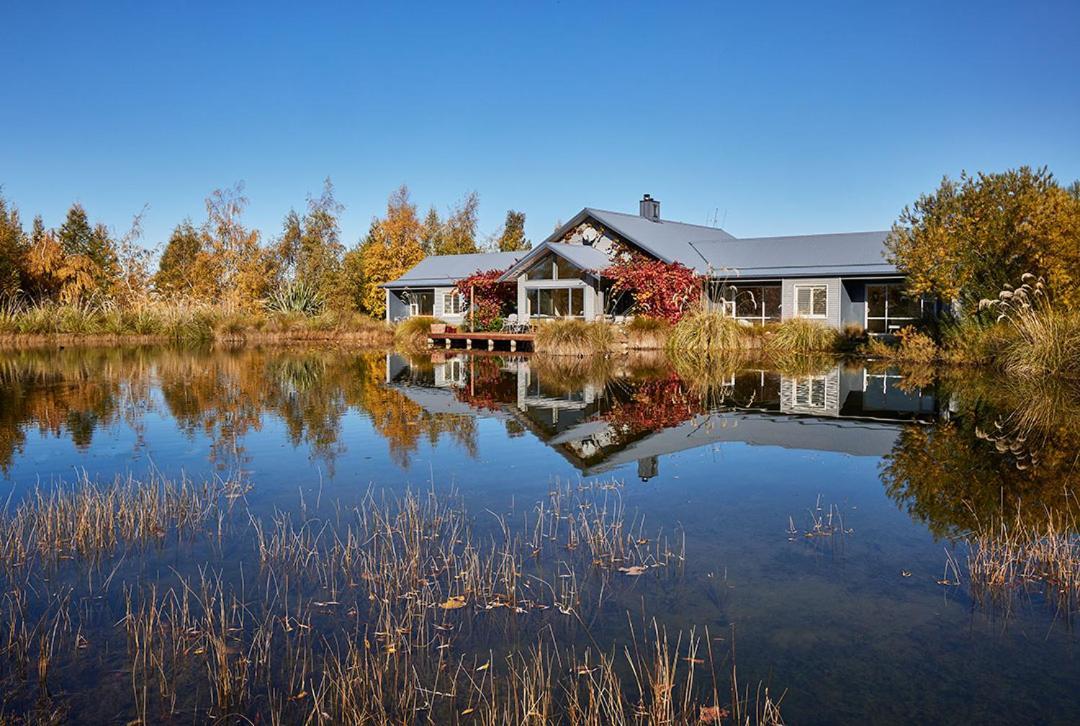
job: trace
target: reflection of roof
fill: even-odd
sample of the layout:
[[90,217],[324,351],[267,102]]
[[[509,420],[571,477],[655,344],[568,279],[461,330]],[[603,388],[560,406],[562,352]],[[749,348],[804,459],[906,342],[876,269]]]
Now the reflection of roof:
[[[401,393],[429,413],[467,416],[476,417],[480,412],[474,407],[458,399],[451,388],[438,388],[410,385],[391,385],[390,387]],[[490,415],[496,418],[507,418],[504,412],[491,410]]]
[[[586,468],[583,473],[590,476],[645,458],[669,454],[712,444],[737,442],[755,446],[774,446],[791,449],[823,451],[860,456],[882,457],[890,452],[903,425],[883,422],[791,416],[757,413],[732,413],[701,416],[678,425],[651,433],[623,448],[613,451],[595,465]],[[575,444],[603,433],[594,420],[564,432],[547,442],[559,448],[577,449]]]
[[612,263],[608,255],[592,246],[551,242],[546,242],[536,247],[510,267],[500,279],[509,280],[515,277],[546,254],[553,253],[566,259],[581,269],[590,272],[597,272],[606,268]]
[[458,281],[479,271],[504,270],[526,254],[526,250],[514,252],[498,252],[456,255],[435,255],[426,257],[399,278],[383,285],[388,288],[427,287],[452,286]]
[[692,246],[699,253],[698,264],[704,261],[716,277],[781,277],[823,275],[838,275],[897,274],[896,268],[886,260],[884,242],[888,232],[868,232],[753,238],[724,241],[695,241]]

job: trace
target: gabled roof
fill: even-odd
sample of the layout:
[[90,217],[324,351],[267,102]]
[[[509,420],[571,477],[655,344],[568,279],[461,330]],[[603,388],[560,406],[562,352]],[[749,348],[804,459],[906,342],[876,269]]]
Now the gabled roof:
[[398,279],[385,283],[381,287],[394,289],[424,287],[448,287],[478,271],[503,270],[511,266],[520,258],[526,255],[528,251],[499,252],[453,255],[435,255],[426,257]]
[[866,232],[749,238],[725,241],[695,242],[691,245],[699,256],[698,267],[703,263],[712,277],[772,277],[898,274],[897,268],[886,260],[884,243],[888,231]]
[[666,262],[679,262],[694,267],[700,258],[689,243],[696,242],[731,240],[736,238],[723,229],[662,219],[655,222],[636,214],[623,213],[586,207],[573,218],[557,230],[545,242],[556,242],[587,218],[592,217],[618,234],[627,241],[638,246],[650,254]]
[[606,254],[591,246],[553,242],[547,241],[535,247],[505,271],[500,278],[501,282],[511,280],[519,275],[546,254],[551,253],[558,255],[566,259],[581,269],[590,272],[597,272],[606,268],[611,264],[611,260]]

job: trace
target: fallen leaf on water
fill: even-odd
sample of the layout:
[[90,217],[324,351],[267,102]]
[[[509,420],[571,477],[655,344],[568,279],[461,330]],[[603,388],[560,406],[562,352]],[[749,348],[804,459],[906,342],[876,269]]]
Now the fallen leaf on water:
[[462,716],[468,715],[474,712],[475,709],[471,707],[464,709],[461,713]]
[[289,698],[290,701],[297,701],[302,700],[306,698],[308,694],[306,690],[304,690],[294,695]]
[[717,723],[722,720],[731,717],[728,709],[713,705],[715,706],[700,706],[699,715],[699,722],[706,723]]
[[447,610],[456,609],[465,607],[466,603],[465,597],[461,595],[449,597],[446,601],[440,604],[440,607]]
[[912,576],[911,572],[907,570],[901,570],[900,575],[905,578],[908,578]]
[[683,660],[689,663],[694,664],[702,664],[705,662],[703,659],[699,658],[684,657]]
[[647,567],[642,565],[635,565],[628,567],[622,567],[618,568],[618,571],[629,576],[639,576],[643,574],[647,571]]
[[476,669],[476,672],[482,672],[488,670],[490,667],[490,661],[489,661]]

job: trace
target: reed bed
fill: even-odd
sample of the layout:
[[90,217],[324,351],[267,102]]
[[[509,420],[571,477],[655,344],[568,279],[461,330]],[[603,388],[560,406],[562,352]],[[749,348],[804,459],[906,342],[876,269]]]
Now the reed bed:
[[9,568],[22,567],[33,561],[53,562],[64,559],[78,558],[93,561],[111,553],[121,544],[162,541],[169,533],[183,534],[203,523],[217,510],[223,497],[236,497],[242,493],[244,485],[212,479],[198,485],[185,478],[176,483],[157,476],[145,481],[119,477],[110,484],[99,485],[84,475],[71,485],[61,484],[47,489],[37,488],[11,513],[0,513],[0,564]]
[[[680,577],[686,549],[680,532],[649,531],[645,516],[627,510],[622,483],[613,480],[554,484],[545,498],[524,509],[472,518],[455,493],[408,493],[395,497],[369,492],[355,509],[335,510],[330,518],[278,513],[264,520],[249,513],[247,521],[259,567],[238,577],[209,566],[147,582],[119,580],[123,595],[118,615],[106,595],[117,569],[86,592],[47,584],[57,573],[0,570],[5,592],[0,598],[0,713],[10,713],[9,703],[34,704],[25,719],[43,723],[64,718],[64,699],[49,699],[64,671],[79,668],[81,654],[122,653],[126,665],[114,703],[92,703],[96,715],[148,724],[173,720],[282,723],[677,724],[706,723],[781,724],[777,701],[764,689],[739,691],[732,654],[714,654],[708,631],[671,634],[642,611],[627,619],[624,637],[602,645],[589,628],[603,604],[625,591],[631,604],[641,599],[635,591],[663,576]],[[160,542],[165,531],[198,531],[239,490],[154,480],[141,489],[131,479],[97,487],[82,479],[78,486],[34,493],[4,523],[5,542],[21,542],[18,556],[44,558],[48,548],[79,561],[113,555],[122,542]],[[36,697],[23,689],[36,682]]]
[[429,339],[432,325],[438,322],[436,318],[428,316],[413,316],[397,324],[393,331],[393,341],[395,346],[405,351],[415,351],[424,350],[429,347]]
[[967,569],[972,597],[982,605],[998,607],[1007,613],[1019,599],[1038,597],[1050,604],[1066,619],[1071,620],[1080,607],[1080,535],[1076,530],[1076,518],[1071,507],[1059,512],[1047,512],[1041,522],[1033,523],[1018,511],[1014,520],[1001,519],[990,526],[969,536]]

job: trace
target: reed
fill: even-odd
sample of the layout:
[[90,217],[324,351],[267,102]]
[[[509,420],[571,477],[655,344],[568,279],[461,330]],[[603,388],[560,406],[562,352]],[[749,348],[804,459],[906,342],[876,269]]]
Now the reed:
[[667,348],[670,354],[699,360],[710,359],[750,347],[751,336],[745,327],[733,319],[716,312],[703,310],[684,317],[676,324],[668,337]]
[[627,345],[629,349],[640,350],[663,350],[666,346],[668,338],[672,331],[673,326],[665,320],[653,317],[639,315],[632,318],[623,328],[627,337]]
[[811,320],[800,318],[793,318],[770,328],[765,340],[766,350],[773,352],[822,353],[837,352],[841,340],[840,334],[834,329],[826,325]]
[[393,338],[395,346],[407,351],[423,350],[429,347],[429,339],[432,325],[438,322],[435,318],[428,316],[413,316],[397,324],[394,329]]

